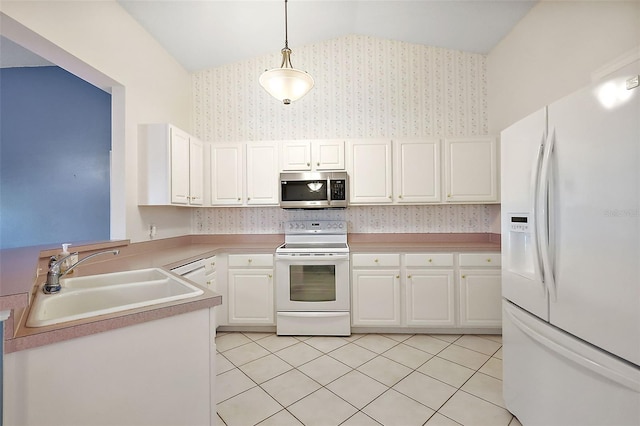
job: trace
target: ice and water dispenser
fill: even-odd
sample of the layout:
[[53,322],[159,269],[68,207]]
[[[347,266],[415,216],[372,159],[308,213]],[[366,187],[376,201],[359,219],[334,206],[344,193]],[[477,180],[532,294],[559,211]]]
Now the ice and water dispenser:
[[537,275],[535,265],[535,260],[537,257],[537,251],[535,233],[535,229],[532,215],[525,213],[507,213],[508,236],[504,252],[506,269],[513,273],[517,274],[530,279],[535,279]]

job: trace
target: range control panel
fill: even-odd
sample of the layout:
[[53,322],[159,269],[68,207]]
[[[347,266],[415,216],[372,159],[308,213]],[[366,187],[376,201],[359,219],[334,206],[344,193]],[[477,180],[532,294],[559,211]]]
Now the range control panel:
[[285,223],[285,234],[346,234],[347,230],[347,221],[329,220],[302,220],[300,221],[290,221]]

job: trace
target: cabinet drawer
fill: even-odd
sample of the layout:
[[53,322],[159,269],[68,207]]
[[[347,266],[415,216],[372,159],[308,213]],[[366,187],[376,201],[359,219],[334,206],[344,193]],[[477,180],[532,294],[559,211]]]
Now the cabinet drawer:
[[216,268],[216,256],[213,256],[208,258],[204,259],[205,273],[209,274],[215,272]]
[[501,253],[461,253],[459,256],[459,267],[501,267]]
[[228,260],[228,267],[269,267],[273,266],[273,254],[239,254],[237,255],[229,255]]
[[400,267],[400,254],[379,254],[352,254],[352,266],[357,268],[358,267]]
[[453,253],[411,253],[409,254],[405,254],[405,265],[408,267],[453,267],[454,261]]

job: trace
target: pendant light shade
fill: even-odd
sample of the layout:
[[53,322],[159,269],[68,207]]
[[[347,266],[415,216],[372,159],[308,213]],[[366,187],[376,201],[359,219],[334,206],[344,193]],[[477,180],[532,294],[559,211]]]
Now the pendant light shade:
[[260,76],[259,81],[263,88],[272,96],[287,105],[299,99],[308,93],[314,87],[314,80],[309,74],[305,72],[292,67],[290,58],[291,52],[288,46],[287,11],[287,0],[285,0],[285,47],[281,50],[282,56],[282,60],[280,68],[276,68],[266,71]]

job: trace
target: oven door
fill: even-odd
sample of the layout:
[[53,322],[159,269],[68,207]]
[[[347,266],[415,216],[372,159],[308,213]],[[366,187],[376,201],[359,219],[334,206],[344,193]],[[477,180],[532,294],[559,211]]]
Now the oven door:
[[349,311],[350,303],[349,254],[276,254],[276,311]]

